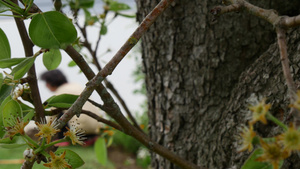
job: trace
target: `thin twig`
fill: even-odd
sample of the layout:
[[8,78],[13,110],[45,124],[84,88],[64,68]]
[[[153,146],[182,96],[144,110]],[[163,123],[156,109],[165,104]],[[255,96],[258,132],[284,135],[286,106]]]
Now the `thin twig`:
[[290,97],[290,101],[293,103],[295,100],[296,91],[297,91],[294,80],[293,81],[292,75],[290,71],[289,61],[288,57],[286,39],[286,30],[277,27],[276,29],[277,35],[277,42],[279,47],[281,64],[282,64],[283,73],[288,87],[288,93]]
[[[96,46],[94,50],[92,49],[91,45],[88,40],[86,30],[86,24],[82,27],[77,23],[79,22],[75,22],[75,25],[78,27],[82,34],[84,38],[83,46],[84,46],[87,48],[93,59],[93,64],[97,67],[98,71],[101,71],[102,69],[97,57],[97,51],[101,37],[101,35],[99,32],[99,36],[97,41]],[[111,82],[106,79],[104,79],[104,82],[106,86],[116,97],[127,114],[129,118],[132,122],[136,128],[137,128],[141,131],[144,132],[140,127],[135,119],[132,114],[124,100],[120,95],[119,93],[114,87]],[[107,11],[106,10],[105,13],[105,17],[107,13]]]
[[90,103],[104,111],[104,106],[90,99],[87,100],[90,102]]
[[81,114],[84,114],[89,116],[93,118],[99,122],[101,122],[110,126],[122,132],[123,132],[123,128],[119,125],[111,121],[105,119],[89,111],[82,110]]

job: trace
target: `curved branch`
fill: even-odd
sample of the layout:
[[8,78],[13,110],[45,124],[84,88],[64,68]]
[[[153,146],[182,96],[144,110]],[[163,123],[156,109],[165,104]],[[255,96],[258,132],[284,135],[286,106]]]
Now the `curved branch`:
[[110,126],[122,132],[124,132],[122,127],[119,125],[111,121],[105,119],[89,111],[82,110],[81,114],[84,114],[89,116],[93,118],[99,122],[101,122]]

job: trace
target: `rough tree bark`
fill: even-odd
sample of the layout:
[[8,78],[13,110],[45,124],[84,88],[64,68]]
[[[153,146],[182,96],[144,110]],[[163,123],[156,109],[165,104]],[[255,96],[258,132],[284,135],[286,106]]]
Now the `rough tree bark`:
[[[212,169],[239,168],[248,153],[236,153],[237,144],[234,135],[237,135],[237,128],[246,121],[247,102],[253,93],[259,96],[265,96],[274,104],[272,110],[277,116],[286,109],[288,104],[285,97],[286,87],[282,73],[278,51],[273,28],[267,23],[244,12],[227,14],[220,17],[215,24],[209,11],[213,6],[220,5],[221,0],[178,0],[156,21],[142,40],[144,69],[146,76],[146,81],[149,110],[149,129],[151,138],[175,152],[182,157],[196,164]],[[293,0],[289,1],[275,0],[252,0],[250,2],[265,8],[271,8],[278,10],[280,14],[293,15],[299,13],[300,2]],[[289,42],[294,78],[299,79],[298,74],[300,65],[297,50],[300,38],[298,35],[299,31],[292,31]],[[137,17],[139,22],[160,0],[136,0],[138,9]],[[172,169],[177,167],[161,157],[152,153],[152,168]],[[265,135],[269,135],[275,132],[265,127],[262,130],[258,124],[257,128]],[[292,163],[293,159],[284,166],[292,168],[296,167],[299,163]]]

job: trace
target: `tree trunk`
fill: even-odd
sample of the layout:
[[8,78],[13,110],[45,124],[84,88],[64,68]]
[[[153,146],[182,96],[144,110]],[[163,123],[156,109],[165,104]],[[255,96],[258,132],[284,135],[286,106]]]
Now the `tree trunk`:
[[[237,140],[234,136],[238,134],[237,128],[246,122],[248,100],[252,99],[254,95],[267,97],[274,105],[272,111],[276,113],[286,109],[284,103],[286,93],[286,88],[282,74],[277,45],[273,44],[276,38],[272,26],[264,21],[245,12],[226,14],[217,19],[217,23],[213,23],[213,17],[209,13],[210,9],[220,4],[220,0],[177,0],[172,5],[152,26],[142,40],[144,69],[146,76],[146,82],[149,111],[149,132],[151,138],[186,159],[196,164],[212,169],[239,168],[245,160],[247,153],[237,153]],[[299,9],[294,6],[299,5],[297,1],[291,6],[279,0],[250,1],[265,8],[272,8],[281,7],[279,13],[293,15]],[[160,0],[136,0],[138,9],[137,17],[140,22]],[[166,169],[179,168],[152,152],[152,167]],[[294,56],[298,54],[291,52],[297,50],[297,33],[293,32],[291,40],[295,49],[289,52]],[[265,126],[262,130],[258,124],[259,131],[265,135],[270,135],[271,130]],[[297,74],[300,65],[292,64],[295,68],[293,73]],[[293,63],[298,63],[299,58],[293,57]],[[286,163],[285,166],[291,166],[291,163]]]

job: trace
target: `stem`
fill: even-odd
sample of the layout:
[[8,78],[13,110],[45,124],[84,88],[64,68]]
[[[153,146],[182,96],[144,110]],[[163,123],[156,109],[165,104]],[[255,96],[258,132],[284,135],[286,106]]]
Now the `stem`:
[[29,142],[35,146],[33,147],[39,147],[39,145],[27,135],[26,134],[22,136]]
[[42,141],[42,143],[40,147],[34,151],[34,154],[37,154],[45,149],[45,145],[44,147],[45,143],[45,138],[43,138]]
[[288,130],[288,127],[275,117],[269,112],[268,112],[266,116],[267,118],[276,124],[281,127],[286,131]]
[[44,150],[45,149],[49,147],[56,145],[55,144],[63,142],[68,141],[67,139],[59,139],[61,140],[57,140],[50,143],[44,146]]
[[33,0],[30,0],[29,5],[30,6],[27,6],[25,11],[24,14],[25,15],[27,16],[28,12],[31,8],[33,4]]

